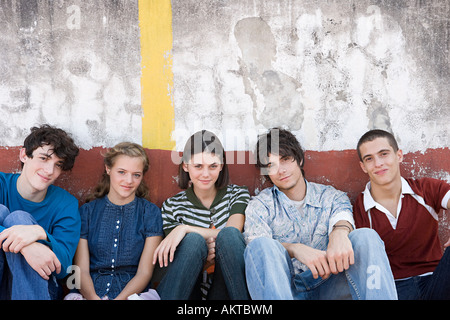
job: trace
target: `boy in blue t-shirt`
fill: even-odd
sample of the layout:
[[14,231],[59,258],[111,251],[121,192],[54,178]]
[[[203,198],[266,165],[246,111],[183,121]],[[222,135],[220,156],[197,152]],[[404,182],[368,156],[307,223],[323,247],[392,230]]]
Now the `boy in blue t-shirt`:
[[79,240],[80,230],[80,221],[77,199],[66,191],[53,185],[56,180],[63,171],[71,170],[79,150],[70,136],[61,129],[43,125],[44,126],[31,128],[31,134],[25,139],[23,148],[20,149],[19,157],[22,164],[22,170],[20,174],[0,173],[0,299],[54,299],[59,297],[61,290],[56,279],[62,279],[66,274],[66,270],[71,264]]

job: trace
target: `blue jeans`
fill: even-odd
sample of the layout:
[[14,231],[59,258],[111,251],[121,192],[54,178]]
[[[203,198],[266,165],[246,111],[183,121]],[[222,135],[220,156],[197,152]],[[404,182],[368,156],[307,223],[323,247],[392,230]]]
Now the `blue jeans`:
[[450,270],[450,249],[447,248],[444,252],[444,254],[432,275],[424,276],[417,276],[404,280],[396,280],[397,291],[399,300],[450,300],[450,277],[448,273]]
[[356,229],[348,235],[354,250],[355,263],[347,270],[336,275],[332,274],[325,280],[320,277],[314,279],[310,270],[295,274],[292,262],[287,251],[278,241],[268,238],[258,238],[249,243],[245,251],[245,257],[247,284],[252,299],[264,300],[351,299],[364,300],[387,299],[397,299],[397,295],[394,281],[387,256],[384,249],[384,244],[376,232],[370,229]]
[[[4,300],[8,299],[17,300],[48,300],[60,298],[62,294],[62,289],[57,282],[56,277],[52,275],[49,280],[43,279],[28,263],[21,253],[4,252],[0,246],[0,299]],[[14,211],[11,214],[6,206],[0,205],[0,224],[6,228],[16,225],[33,225],[37,224],[36,220],[28,213],[23,211]]]
[[[236,299],[241,300],[250,298],[247,288],[245,278],[245,271],[243,254],[245,249],[245,242],[241,233],[238,229],[231,227],[226,227],[220,231],[216,239],[216,246],[215,269],[213,283],[208,294],[208,299]],[[162,300],[187,300],[196,296],[193,292],[197,284],[207,257],[207,247],[205,239],[199,233],[188,233],[180,243],[176,249],[174,259],[167,269],[167,271],[161,282],[156,289]],[[221,293],[227,293],[222,296]]]

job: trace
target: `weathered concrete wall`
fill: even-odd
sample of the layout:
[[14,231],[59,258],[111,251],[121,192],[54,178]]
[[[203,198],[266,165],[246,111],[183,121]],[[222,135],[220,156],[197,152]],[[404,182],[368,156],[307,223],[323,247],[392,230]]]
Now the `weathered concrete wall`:
[[137,1],[62,1],[17,0],[13,1],[2,1],[0,7],[0,71],[1,75],[0,88],[0,146],[19,146],[32,125],[48,122],[66,129],[73,133],[80,145],[86,149],[96,146],[109,146],[120,140],[130,140],[138,142],[142,141],[141,126],[140,49]]
[[[450,94],[448,88],[450,77],[450,3],[446,0],[431,1],[305,0],[156,0],[114,0],[109,1],[79,0],[5,0],[0,3],[0,171],[19,171],[18,150],[31,126],[47,122],[70,131],[82,149],[73,171],[62,176],[58,184],[66,188],[82,201],[96,183],[102,171],[101,154],[106,148],[124,140],[143,143],[150,157],[151,169],[146,177],[153,201],[159,205],[178,190],[176,183],[177,168],[173,161],[171,146],[180,152],[189,134],[201,129],[210,129],[221,137],[232,160],[231,177],[234,183],[247,185],[253,194],[266,186],[249,159],[258,133],[272,126],[283,126],[292,129],[307,150],[306,175],[309,180],[330,184],[347,192],[353,201],[368,180],[359,168],[354,148],[359,136],[368,129],[378,127],[394,131],[405,154],[402,171],[405,176],[428,176],[450,181],[450,145],[448,120],[450,113]],[[441,223],[442,239],[449,237],[447,211]]]
[[447,120],[450,114],[448,85],[450,78],[449,55],[449,27],[450,5],[449,1],[350,1],[346,0],[324,1],[239,1],[188,1],[173,1],[175,109],[178,147],[182,145],[186,133],[204,127],[238,137],[246,137],[248,144],[237,145],[231,140],[230,148],[246,148],[253,143],[256,132],[272,126],[285,126],[296,132],[307,149],[321,151],[353,149],[359,136],[368,129],[376,127],[393,130],[405,152],[424,151],[428,148],[449,147],[450,141]]

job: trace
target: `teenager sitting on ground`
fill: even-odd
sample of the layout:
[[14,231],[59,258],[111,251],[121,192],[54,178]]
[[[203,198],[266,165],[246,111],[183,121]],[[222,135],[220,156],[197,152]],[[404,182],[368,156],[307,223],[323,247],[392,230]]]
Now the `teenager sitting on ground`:
[[0,173],[0,250],[0,299],[28,299],[32,300],[41,299],[60,299],[62,294],[62,289],[58,281],[66,276],[67,268],[71,265],[79,238],[80,230],[80,220],[78,212],[78,200],[66,191],[53,185],[62,172],[71,170],[79,150],[70,136],[61,129],[45,125],[32,128],[19,153],[19,158],[22,163],[22,170],[21,174],[9,173]]
[[393,299],[397,298],[394,282],[382,241],[374,231],[369,229],[353,230],[352,207],[346,194],[332,187],[307,181],[304,176],[305,155],[295,136],[290,131],[279,129],[273,129],[260,137],[257,144],[257,165],[275,186],[264,189],[250,201],[246,211],[245,231],[244,235],[248,244],[245,253],[245,262],[248,288],[253,299]]
[[154,290],[149,290],[150,280],[153,274],[154,267],[152,263],[153,253],[163,237],[161,212],[157,206],[146,199],[148,195],[148,190],[144,180],[144,175],[149,167],[149,160],[143,147],[134,143],[125,142],[117,144],[104,155],[105,170],[100,181],[89,201],[80,208],[81,222],[81,236],[75,256],[74,263],[81,268],[81,284],[78,293],[74,292],[66,296],[65,300],[79,300],[83,299],[92,300],[125,300],[134,294],[138,295],[144,292],[141,296],[152,300],[159,298]]
[[244,213],[250,197],[247,188],[229,183],[229,176],[224,149],[218,138],[211,132],[204,130],[193,134],[187,142],[183,153],[182,162],[179,166],[179,187],[186,190],[166,200],[162,207],[163,218],[166,237],[157,249],[154,256],[154,264],[158,259],[160,266],[168,266],[167,272],[157,288],[162,299],[174,300],[199,299],[249,299],[245,278],[244,260],[243,256],[245,245],[242,233],[245,218]]
[[[392,134],[382,130],[371,130],[362,136],[359,141],[357,147],[361,168],[370,178],[363,193],[358,196],[354,206],[354,216],[357,227],[373,228],[380,236],[384,242],[394,276],[399,299],[450,299],[450,253],[447,247],[443,256],[438,235],[438,213],[441,209],[448,210],[450,206],[450,184],[444,181],[429,178],[413,179],[404,179],[400,173],[400,164],[403,159],[403,154]],[[450,239],[443,246],[450,247]]]

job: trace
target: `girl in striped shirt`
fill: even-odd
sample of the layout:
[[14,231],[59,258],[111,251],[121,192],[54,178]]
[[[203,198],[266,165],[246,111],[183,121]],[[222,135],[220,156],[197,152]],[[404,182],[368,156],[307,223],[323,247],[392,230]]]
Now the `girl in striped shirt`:
[[179,187],[185,190],[166,200],[162,205],[163,227],[166,237],[156,249],[153,258],[154,265],[158,259],[160,267],[168,267],[166,273],[157,289],[161,299],[174,300],[199,299],[207,295],[207,299],[249,299],[245,278],[244,256],[245,244],[242,234],[245,219],[244,212],[250,197],[248,188],[230,184],[224,149],[219,139],[211,132],[204,130],[196,133],[189,138],[183,152],[182,162],[179,166]]

